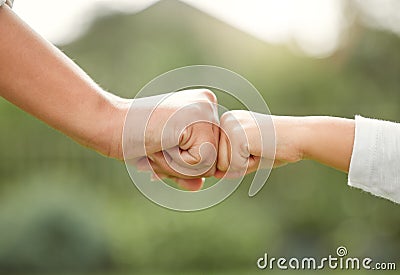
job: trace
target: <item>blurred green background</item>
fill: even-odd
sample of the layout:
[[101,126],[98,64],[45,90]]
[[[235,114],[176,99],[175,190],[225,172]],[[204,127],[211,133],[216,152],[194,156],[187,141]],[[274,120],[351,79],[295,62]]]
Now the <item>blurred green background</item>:
[[[323,257],[334,253],[338,246],[345,245],[352,257],[372,257],[375,261],[396,262],[399,266],[400,244],[399,206],[347,186],[347,175],[313,162],[306,161],[274,170],[260,193],[252,199],[247,196],[249,180],[245,180],[234,194],[220,205],[200,212],[184,213],[167,210],[154,204],[141,195],[131,182],[123,163],[105,157],[80,146],[2,99],[0,103],[0,161],[0,273],[55,274],[173,274],[204,273],[248,274],[257,272],[256,260],[266,252],[275,257]],[[400,120],[400,38],[391,32],[368,28],[355,19],[340,49],[332,56],[322,59],[307,57],[281,46],[271,46],[179,1],[163,1],[137,14],[104,13],[93,22],[87,33],[75,41],[59,47],[104,88],[123,97],[132,97],[150,80],[160,74],[178,67],[196,64],[218,65],[237,72],[254,84],[263,95],[273,114],[288,115],[331,115],[351,118],[356,114],[396,121]],[[220,95],[218,101],[233,108],[235,104]]]

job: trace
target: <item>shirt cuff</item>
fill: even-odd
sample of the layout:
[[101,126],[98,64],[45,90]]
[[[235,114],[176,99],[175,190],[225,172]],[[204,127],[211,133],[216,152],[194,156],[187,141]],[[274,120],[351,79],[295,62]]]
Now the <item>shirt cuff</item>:
[[400,204],[400,124],[391,122],[365,118],[360,116],[355,116],[355,137],[348,177],[348,185],[359,188],[374,195],[385,198]]

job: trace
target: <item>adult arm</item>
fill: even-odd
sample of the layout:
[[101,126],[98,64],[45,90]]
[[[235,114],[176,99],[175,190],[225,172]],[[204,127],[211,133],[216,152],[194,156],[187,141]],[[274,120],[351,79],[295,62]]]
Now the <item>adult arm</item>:
[[[143,157],[148,154],[154,154],[168,148],[161,146],[165,140],[170,146],[179,148],[178,153],[173,160],[177,167],[186,166],[181,169],[171,169],[160,156],[157,163],[151,163],[158,173],[174,179],[183,186],[197,189],[201,187],[201,176],[214,175],[216,163],[206,158],[202,158],[200,150],[202,143],[211,144],[217,148],[219,132],[215,130],[216,126],[210,123],[196,123],[184,126],[184,121],[208,121],[216,123],[218,119],[215,119],[216,99],[212,92],[205,90],[195,90],[176,93],[172,96],[162,95],[158,97],[133,100],[123,99],[105,91],[100,87],[78,66],[59,50],[32,30],[4,4],[0,9],[0,96],[69,136],[78,142],[105,155],[123,160],[122,135],[125,119],[128,113],[134,124],[128,126],[129,142],[125,148],[129,152],[128,159]],[[169,125],[169,136],[163,136],[162,129],[172,115],[180,109],[185,110],[174,116]],[[177,172],[185,168],[197,172],[199,166],[203,172],[187,179],[190,171],[184,175]],[[181,129],[180,134],[173,130]],[[177,179],[184,176],[186,179]],[[135,108],[130,108],[133,103]]]
[[124,119],[124,112],[126,101],[102,90],[88,75],[63,53],[32,30],[6,5],[0,7],[0,95],[9,101],[84,145],[92,148],[106,155],[121,158],[118,147],[113,146],[116,139],[120,138]]

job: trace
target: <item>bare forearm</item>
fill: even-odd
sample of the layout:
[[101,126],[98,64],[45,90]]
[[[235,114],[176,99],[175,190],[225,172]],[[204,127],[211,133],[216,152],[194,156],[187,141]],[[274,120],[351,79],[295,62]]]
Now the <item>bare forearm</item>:
[[[273,116],[258,114],[248,112],[240,110],[226,112],[221,119],[221,126],[224,131],[231,134],[230,138],[225,134],[221,135],[219,147],[218,166],[220,173],[217,173],[216,177],[222,177],[227,170],[230,164],[235,163],[241,163],[247,165],[247,161],[243,160],[243,156],[251,156],[248,161],[249,167],[245,167],[238,165],[236,169],[242,172],[245,168],[248,173],[257,169],[260,158],[269,159],[274,159],[273,167],[278,167],[290,163],[301,161],[303,159],[311,159],[348,173],[353,148],[355,127],[354,120],[334,117],[315,117]],[[270,118],[272,120],[275,131],[275,154],[271,153],[271,150],[262,150],[269,147],[265,144],[272,141],[269,128]],[[247,133],[242,142],[239,139],[242,132]],[[240,146],[246,142],[250,142],[249,146]],[[234,156],[234,150],[240,153]],[[260,136],[260,129],[264,129]]]
[[111,136],[103,132],[108,130],[107,124],[118,112],[118,105],[122,100],[104,91],[85,74],[78,66],[55,47],[43,39],[33,31],[8,8],[5,6],[0,9],[0,58],[1,62],[0,71],[0,95],[9,101],[42,120],[53,127],[63,132],[83,144],[108,154],[112,154],[104,146],[109,142],[105,140]]
[[301,149],[302,147],[303,158],[312,159],[342,171],[348,172],[353,148],[355,127],[354,120],[334,117],[305,117],[300,119],[301,123],[300,129]]

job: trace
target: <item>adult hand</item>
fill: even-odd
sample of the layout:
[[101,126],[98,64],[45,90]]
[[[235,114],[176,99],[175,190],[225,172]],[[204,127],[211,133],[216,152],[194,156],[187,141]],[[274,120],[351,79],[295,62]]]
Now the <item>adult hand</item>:
[[[32,30],[6,6],[1,6],[0,11],[0,58],[3,64],[13,64],[13,66],[1,66],[0,71],[0,96],[82,144],[110,157],[124,159],[121,140],[126,115],[127,121],[124,141],[125,159],[131,160],[143,156],[154,154],[155,163],[150,163],[160,175],[173,176],[182,176],[182,172],[186,178],[213,174],[215,170],[216,151],[211,146],[217,148],[219,130],[209,122],[218,122],[215,97],[210,91],[202,90],[182,92],[155,97],[132,100],[123,99],[104,91],[80,68],[60,51]],[[166,149],[173,161],[166,162],[167,158],[156,153]],[[194,179],[198,189],[201,179]],[[161,132],[165,124],[166,130]],[[192,123],[199,120],[203,122]]]
[[123,140],[124,156],[125,160],[136,165],[139,170],[152,170],[156,174],[152,177],[171,178],[186,189],[197,190],[201,188],[203,182],[202,177],[215,175],[218,149],[219,132],[218,125],[217,100],[214,94],[208,90],[200,89],[196,90],[190,90],[144,98],[134,99],[126,118]]

